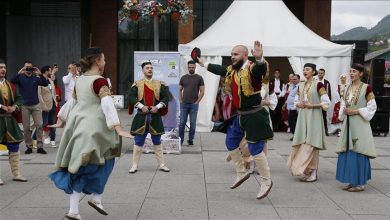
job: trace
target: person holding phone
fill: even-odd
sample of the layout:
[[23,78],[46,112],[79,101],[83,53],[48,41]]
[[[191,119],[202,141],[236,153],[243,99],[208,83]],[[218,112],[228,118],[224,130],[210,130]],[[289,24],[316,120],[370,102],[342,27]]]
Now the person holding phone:
[[46,152],[43,148],[43,143],[42,139],[43,133],[43,126],[42,111],[38,95],[38,86],[42,86],[44,87],[48,86],[48,80],[42,76],[38,68],[33,66],[32,62],[30,60],[26,60],[23,67],[18,73],[11,81],[13,83],[19,86],[19,90],[23,98],[22,115],[23,128],[24,132],[24,137],[26,148],[25,154],[32,154],[33,142],[31,135],[30,124],[30,116],[32,116],[36,128],[37,144],[37,153],[46,154]]

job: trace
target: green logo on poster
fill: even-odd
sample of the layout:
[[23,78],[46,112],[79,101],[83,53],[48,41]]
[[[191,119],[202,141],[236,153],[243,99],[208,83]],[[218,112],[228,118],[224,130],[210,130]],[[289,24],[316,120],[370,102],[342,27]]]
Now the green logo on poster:
[[173,61],[169,61],[168,64],[169,69],[176,69],[177,68],[177,64],[175,60],[171,60]]

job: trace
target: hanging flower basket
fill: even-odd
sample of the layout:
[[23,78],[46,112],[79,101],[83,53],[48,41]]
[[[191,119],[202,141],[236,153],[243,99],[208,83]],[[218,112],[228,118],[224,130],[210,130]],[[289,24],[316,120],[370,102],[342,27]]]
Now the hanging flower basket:
[[137,0],[124,0],[123,6],[119,12],[119,21],[121,22],[125,19],[129,19],[132,21],[137,22],[141,18],[145,18],[147,19],[151,17],[166,15],[170,17],[174,21],[179,21],[184,24],[188,23],[189,16],[193,16],[193,12],[186,3],[185,0],[168,0],[166,6],[163,5],[156,0],[143,1],[139,4]]
[[133,21],[138,21],[139,19],[139,15],[138,11],[130,11],[130,15],[129,18]]
[[181,16],[180,12],[176,11],[175,11],[171,13],[171,19],[176,22],[180,20]]

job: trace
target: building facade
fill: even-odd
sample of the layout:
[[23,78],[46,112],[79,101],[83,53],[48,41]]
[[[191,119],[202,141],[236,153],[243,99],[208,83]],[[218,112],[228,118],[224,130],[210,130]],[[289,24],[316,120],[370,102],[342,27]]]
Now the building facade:
[[[10,75],[15,74],[26,59],[31,59],[37,66],[48,65],[56,63],[60,68],[60,77],[66,73],[66,65],[71,62],[79,60],[85,48],[89,46],[100,46],[106,54],[106,76],[111,79],[114,93],[119,94],[127,94],[128,86],[133,80],[133,51],[153,51],[153,26],[152,22],[141,21],[137,23],[125,21],[118,25],[118,11],[122,4],[122,0],[24,0],[17,1],[5,0],[0,2],[0,28],[5,31],[0,31],[0,57],[6,59]],[[223,12],[229,7],[233,0],[218,1],[210,0],[185,0],[194,9],[195,19],[191,19],[188,25],[182,25],[168,19],[161,19],[159,23],[160,51],[176,51],[179,43],[186,43],[195,38],[214,23]],[[326,39],[330,39],[331,7],[331,0],[283,0],[287,6],[299,20],[316,33]],[[164,4],[165,0],[160,1]]]

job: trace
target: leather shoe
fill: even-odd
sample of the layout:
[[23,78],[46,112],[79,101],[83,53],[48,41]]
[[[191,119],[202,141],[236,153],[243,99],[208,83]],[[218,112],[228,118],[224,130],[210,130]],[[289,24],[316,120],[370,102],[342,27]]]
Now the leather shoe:
[[108,215],[108,214],[104,209],[101,203],[92,199],[88,201],[88,204],[101,214],[104,215]]
[[28,147],[27,146],[27,151],[26,149],[25,154],[31,154],[32,152],[32,148]]
[[47,154],[47,153],[42,147],[37,149],[37,153],[42,154]]
[[66,213],[65,217],[70,220],[81,220],[81,218],[80,214]]

